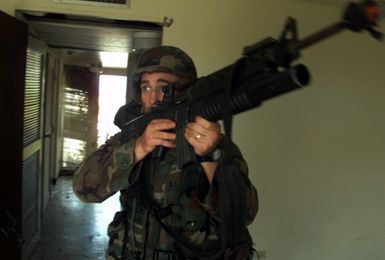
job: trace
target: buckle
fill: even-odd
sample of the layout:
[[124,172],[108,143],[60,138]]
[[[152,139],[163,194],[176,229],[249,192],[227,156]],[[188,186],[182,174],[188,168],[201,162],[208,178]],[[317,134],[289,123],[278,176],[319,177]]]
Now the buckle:
[[176,260],[176,259],[172,251],[155,250],[154,251],[154,260]]

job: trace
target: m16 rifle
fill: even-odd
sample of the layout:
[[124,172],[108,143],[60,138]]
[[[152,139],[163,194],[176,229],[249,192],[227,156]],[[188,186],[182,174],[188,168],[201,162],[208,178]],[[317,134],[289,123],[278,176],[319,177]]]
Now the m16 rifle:
[[[170,85],[164,89],[165,95],[164,102],[149,112],[126,122],[122,127],[122,142],[126,142],[139,137],[144,131],[149,122],[156,118],[165,118],[173,120],[177,123],[176,130],[177,139],[176,143],[178,167],[182,168],[191,162],[196,161],[196,156],[184,136],[184,129],[187,123],[193,120],[197,114],[211,121],[223,120],[226,135],[231,138],[231,123],[233,115],[258,107],[264,101],[301,88],[308,85],[310,80],[310,74],[306,66],[302,64],[293,64],[300,56],[301,50],[346,29],[356,32],[368,31],[375,39],[379,40],[383,39],[383,34],[375,29],[378,23],[384,3],[380,4],[375,1],[368,0],[361,3],[348,3],[341,20],[301,40],[298,39],[296,20],[289,17],[279,39],[269,37],[255,44],[244,48],[242,57],[234,63],[223,68],[207,76],[201,77],[183,92],[174,94],[176,86]],[[162,147],[156,153],[162,154]]]
[[[162,104],[156,107],[149,112],[137,117],[132,116],[128,113],[124,117],[127,122],[120,126],[122,131],[122,142],[127,142],[141,136],[147,126],[153,119],[162,118],[174,120],[177,124],[176,129],[176,139],[177,163],[180,168],[186,167],[189,163],[197,161],[197,157],[184,136],[185,125],[199,115],[211,121],[223,119],[225,134],[224,158],[215,178],[216,185],[219,191],[219,205],[221,222],[222,244],[218,250],[204,255],[217,259],[228,246],[237,244],[244,238],[245,224],[247,217],[246,193],[244,189],[245,185],[236,173],[230,148],[232,116],[259,106],[265,101],[308,85],[310,80],[310,73],[304,64],[293,64],[300,56],[300,51],[309,46],[346,29],[356,32],[367,31],[376,39],[381,40],[383,36],[380,32],[375,30],[380,16],[380,4],[372,0],[368,0],[361,3],[349,3],[344,12],[341,21],[337,22],[302,40],[298,39],[295,19],[289,18],[279,38],[276,39],[269,37],[255,44],[244,48],[242,57],[235,62],[207,76],[198,79],[184,91],[175,93],[176,86],[170,85],[164,88],[164,100]],[[202,249],[181,240],[179,236],[170,234],[181,246],[199,256],[204,256]],[[151,153],[157,157],[163,157],[165,147],[159,147]]]

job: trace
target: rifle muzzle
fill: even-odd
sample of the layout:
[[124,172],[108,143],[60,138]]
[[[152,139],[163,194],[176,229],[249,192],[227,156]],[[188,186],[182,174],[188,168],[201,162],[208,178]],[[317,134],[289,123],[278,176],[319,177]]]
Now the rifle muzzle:
[[[270,73],[263,75],[258,75],[252,78],[239,83],[239,85],[234,86],[231,98],[231,106],[233,114],[237,114],[256,107],[260,105],[264,101],[292,91],[308,85],[310,81],[310,73],[305,65],[300,64],[278,72]],[[217,120],[221,119],[222,113],[222,107],[224,104],[224,98],[222,95],[222,98],[214,97],[205,104],[202,110],[202,115],[209,120]]]

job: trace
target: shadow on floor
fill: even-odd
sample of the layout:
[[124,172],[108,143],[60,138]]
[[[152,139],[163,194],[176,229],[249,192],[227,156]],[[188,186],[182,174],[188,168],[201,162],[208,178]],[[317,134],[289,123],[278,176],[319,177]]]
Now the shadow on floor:
[[72,187],[72,176],[63,176],[58,179],[56,184],[53,188],[52,195],[42,219],[41,240],[30,260],[51,260],[55,259],[66,260],[76,260],[87,259],[100,260],[105,259],[105,253],[108,241],[107,230],[107,226],[111,222],[116,211],[119,211],[120,207],[118,193],[108,199],[102,203],[84,203],[79,200],[73,192]]

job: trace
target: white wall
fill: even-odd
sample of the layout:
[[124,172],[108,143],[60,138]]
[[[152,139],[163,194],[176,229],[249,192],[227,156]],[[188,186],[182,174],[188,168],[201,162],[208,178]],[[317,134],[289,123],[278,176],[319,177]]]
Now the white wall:
[[[303,57],[300,61],[308,66],[312,74],[312,82],[309,87],[265,103],[259,108],[236,117],[234,124],[234,139],[239,145],[249,163],[251,178],[259,191],[261,205],[259,214],[251,227],[251,232],[258,249],[266,250],[268,259],[316,260],[331,259],[385,259],[385,96],[385,46],[365,34],[355,34],[351,32],[344,32],[303,51]],[[338,20],[342,12],[341,7],[321,5],[302,1],[198,1],[188,3],[179,1],[168,1],[165,9],[175,21],[174,25],[164,31],[164,43],[178,45],[188,50],[193,55],[202,76],[236,60],[243,46],[258,41],[269,35],[278,37],[287,16],[294,16],[297,20],[301,38]]]
[[[240,126],[256,117],[256,126],[248,130],[247,134],[240,131],[240,143],[249,144],[248,138],[255,138],[251,145],[246,147],[249,160],[256,163],[251,167],[262,173],[256,180],[260,188],[262,208],[260,218],[254,223],[257,239],[274,259],[385,259],[385,185],[385,124],[384,120],[385,104],[385,46],[364,34],[360,35],[347,32],[314,46],[303,52],[304,57],[303,62],[309,66],[313,75],[313,82],[307,90],[293,94],[266,106],[239,119]],[[317,28],[334,20],[340,13],[333,9],[315,5],[306,4],[288,6],[288,11],[300,21],[306,31],[311,27]],[[253,151],[252,145],[262,148]]]
[[0,10],[8,14],[13,16],[14,14],[14,2],[10,1],[2,0],[0,2]]
[[[260,213],[250,228],[257,249],[266,250],[268,259],[312,260],[385,259],[385,83],[385,45],[369,37],[367,33],[359,34],[345,32],[330,39],[304,50],[301,61],[308,66],[313,76],[309,87],[265,103],[259,108],[236,116],[234,124],[234,139],[240,147],[249,163],[251,179],[260,192]],[[199,74],[204,75],[235,61],[241,53],[243,46],[256,42],[267,36],[277,37],[289,15],[298,19],[300,37],[305,36],[339,19],[342,12],[341,7],[334,5],[325,5],[295,0],[197,0],[191,1],[169,0],[132,0],[132,8],[124,14],[107,10],[98,10],[95,14],[107,17],[116,16],[128,19],[145,18],[152,21],[161,20],[163,16],[173,17],[175,23],[169,28],[165,28],[163,43],[181,47],[191,54],[197,65]],[[63,12],[86,12],[79,9],[54,5],[47,0],[31,0],[18,7]],[[381,27],[385,32],[385,23]]]

